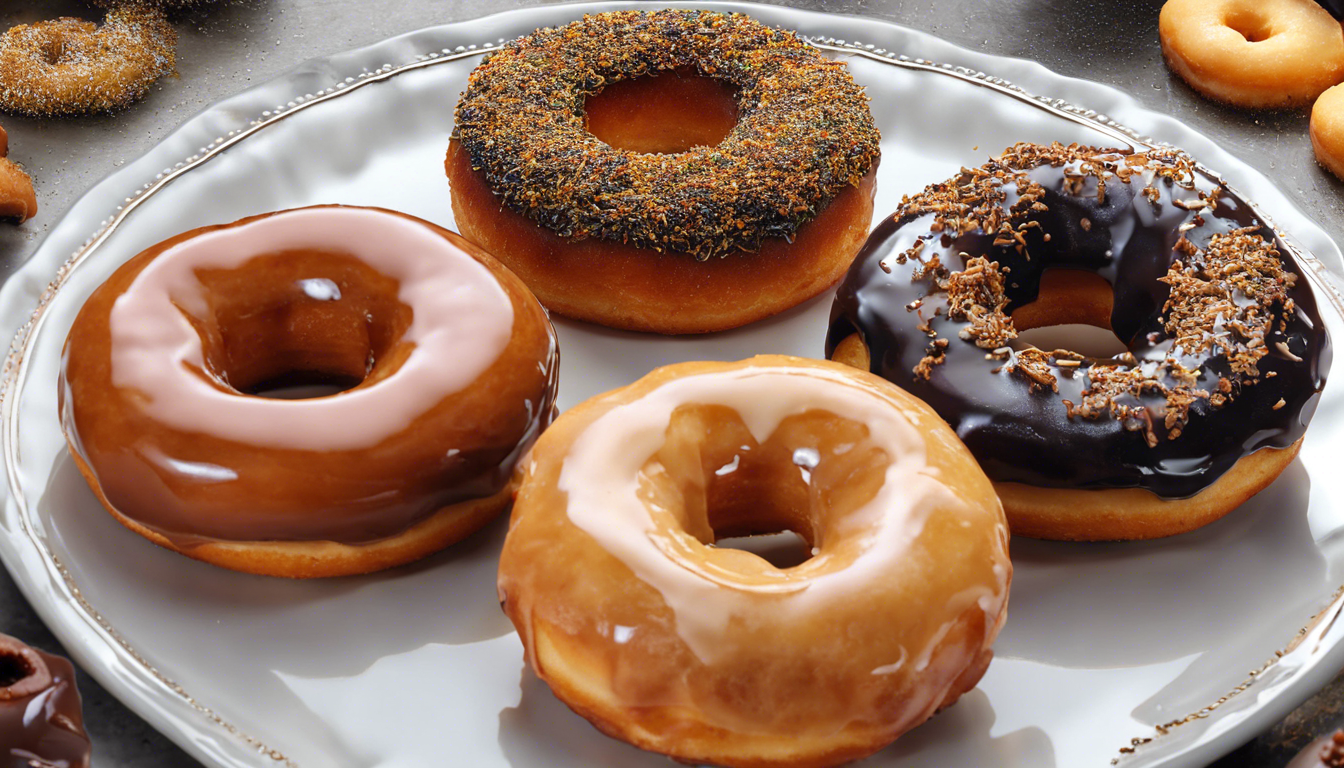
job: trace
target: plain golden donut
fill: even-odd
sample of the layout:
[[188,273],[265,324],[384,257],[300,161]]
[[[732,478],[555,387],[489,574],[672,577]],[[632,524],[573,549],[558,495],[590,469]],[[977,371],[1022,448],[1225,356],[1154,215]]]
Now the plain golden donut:
[[[510,503],[513,465],[552,417],[558,361],[554,333],[541,307],[518,279],[472,243],[428,222],[381,209],[324,206],[280,212],[188,232],[149,248],[118,269],[85,303],[68,335],[60,385],[62,423],[76,464],[104,506],[124,525],[165,547],[223,567],[266,575],[308,577],[361,573],[397,565],[441,549],[476,530]],[[280,385],[323,382],[344,388],[334,394],[290,400],[259,396]]]
[[1164,57],[1172,70],[1202,95],[1233,105],[1252,108],[1282,108],[1308,105],[1326,89],[1344,80],[1344,33],[1339,22],[1312,0],[1168,0],[1160,12],[1159,31]]
[[[991,485],[953,433],[926,405],[869,374],[830,362],[763,355],[738,363],[686,363],[658,369],[633,384],[590,400],[566,412],[543,434],[526,462],[500,563],[499,588],[502,604],[520,634],[530,665],[563,701],[607,734],[684,762],[742,766],[822,766],[870,755],[973,688],[990,662],[992,643],[1003,621],[1011,576],[1006,525]],[[718,539],[786,530],[797,532],[812,549],[812,559],[782,570],[750,552],[713,545]]]
[[1313,106],[1310,119],[1309,132],[1316,159],[1323,167],[1344,180],[1344,86],[1333,86],[1322,93]]

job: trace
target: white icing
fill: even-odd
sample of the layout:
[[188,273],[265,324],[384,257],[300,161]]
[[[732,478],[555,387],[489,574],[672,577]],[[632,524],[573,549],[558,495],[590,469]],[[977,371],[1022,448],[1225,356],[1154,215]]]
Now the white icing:
[[[612,408],[589,425],[569,449],[557,485],[568,496],[567,518],[661,594],[675,617],[677,632],[702,662],[710,663],[721,649],[721,637],[731,621],[751,621],[763,595],[772,595],[769,611],[802,611],[843,598],[884,576],[891,563],[904,555],[924,528],[930,508],[965,505],[932,476],[921,431],[884,396],[836,372],[818,368],[752,366],[720,372],[687,376],[669,381],[634,402]],[[844,569],[828,569],[824,544],[814,559],[795,568],[747,578],[729,568],[717,566],[713,549],[691,541],[696,558],[684,557],[686,542],[669,540],[669,532],[658,530],[650,512],[638,494],[641,470],[662,445],[674,409],[688,403],[725,406],[735,410],[757,441],[766,441],[784,419],[810,411],[825,411],[867,426],[870,441],[890,458],[882,485],[869,502],[845,516],[838,535],[861,540],[860,554]],[[1008,593],[1001,577],[997,590],[989,589],[1000,604]],[[977,590],[962,594],[968,607],[985,595]],[[820,457],[794,456],[798,464],[815,466]],[[932,645],[917,655],[926,664]]]
[[[111,316],[113,386],[141,391],[145,414],[168,426],[266,448],[323,451],[356,450],[370,447],[399,432],[449,394],[464,390],[499,357],[512,335],[513,309],[508,296],[487,268],[424,223],[378,210],[338,207],[293,210],[194,237],[165,251],[144,269],[114,305]],[[290,250],[328,251],[352,256],[399,283],[399,299],[413,310],[412,322],[403,337],[415,347],[397,373],[374,384],[327,397],[292,402],[226,392],[196,372],[203,368],[202,342],[187,317],[205,317],[209,310],[196,270],[238,268],[254,257]],[[339,288],[329,280],[302,280],[305,293],[320,300],[340,300]]]

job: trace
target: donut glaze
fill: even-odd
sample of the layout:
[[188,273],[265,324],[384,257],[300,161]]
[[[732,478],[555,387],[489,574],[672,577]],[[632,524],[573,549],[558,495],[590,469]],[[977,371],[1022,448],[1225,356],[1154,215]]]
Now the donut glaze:
[[[121,520],[158,541],[205,560],[215,544],[326,542],[358,549],[397,539],[455,510],[471,518],[437,538],[460,539],[507,503],[512,466],[552,417],[557,361],[555,337],[544,312],[518,280],[477,247],[438,226],[389,211],[331,206],[269,214],[181,234],[132,258],[92,295],[71,328],[61,382],[63,424],[75,459],[104,504]],[[332,382],[349,388],[330,396],[288,401],[249,394],[294,380]]]
[[[992,487],[946,425],[927,406],[869,374],[830,362],[766,355],[737,363],[688,363],[661,368],[629,386],[592,399],[564,413],[541,438],[526,463],[499,569],[501,603],[520,633],[531,666],[569,706],[610,735],[686,762],[760,766],[828,766],[874,752],[974,687],[991,659],[990,646],[1003,622],[1011,575],[1005,521]],[[812,547],[812,559],[783,570],[747,551],[714,546],[716,539],[793,529]]]
[[66,659],[35,649],[8,635],[0,634],[0,768],[89,768],[91,744],[83,725],[82,702],[76,686],[73,665]]
[[[1176,152],[1017,145],[987,165],[925,190],[877,228],[838,291],[827,342],[828,356],[856,332],[868,351],[870,370],[922,398],[950,423],[993,481],[1072,489],[1143,488],[1166,500],[1195,496],[1244,458],[1263,449],[1294,449],[1316,408],[1331,359],[1331,348],[1307,278],[1289,249],[1243,200]],[[1109,326],[1129,350],[1113,358],[1093,358],[1063,350],[1011,349],[1015,323],[1037,298],[1043,275],[1056,268],[1096,273],[1110,284]],[[1002,305],[950,313],[948,287],[989,290]],[[938,213],[932,211],[960,191],[966,196]]]

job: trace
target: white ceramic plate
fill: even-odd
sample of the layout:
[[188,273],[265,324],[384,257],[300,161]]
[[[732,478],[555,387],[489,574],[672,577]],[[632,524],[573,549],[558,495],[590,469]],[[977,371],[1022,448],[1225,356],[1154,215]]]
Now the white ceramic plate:
[[[583,5],[515,12],[422,31],[310,64],[206,110],[152,152],[90,191],[0,294],[0,327],[20,328],[3,384],[3,443],[10,487],[0,520],[0,555],[28,598],[83,666],[146,719],[207,765],[386,766],[656,766],[665,761],[604,738],[565,708],[523,667],[521,647],[495,602],[494,570],[503,524],[425,562],[370,577],[296,583],[229,573],[162,551],[122,529],[103,512],[69,460],[59,431],[55,385],[63,338],[84,298],[123,261],[154,242],[186,229],[280,208],[331,202],[391,207],[452,226],[442,162],[455,101],[483,46],[615,5]],[[1343,388],[1328,389],[1300,459],[1269,489],[1226,519],[1193,534],[1151,543],[1074,545],[1016,540],[1010,618],[987,677],[958,704],[871,760],[872,765],[1160,765],[1202,765],[1284,716],[1344,665],[1344,622],[1335,623],[1337,586],[1344,582],[1344,476],[1328,460],[1344,443]],[[1030,62],[988,57],[891,24],[770,7],[707,3],[707,7],[740,10],[831,44],[867,88],[884,135],[877,208],[890,212],[900,197],[1019,140],[1115,143],[1121,136],[1111,118],[1142,134],[1183,147],[1251,197],[1330,271],[1342,268],[1339,249],[1264,178],[1192,130],[1100,85],[1060,77]],[[694,359],[736,359],[767,351],[819,356],[831,299],[827,296],[745,330],[700,338],[652,338],[562,322],[562,407],[638,377],[657,364]],[[1325,303],[1336,341],[1344,338],[1335,292]],[[996,78],[1112,116],[1028,96]]]

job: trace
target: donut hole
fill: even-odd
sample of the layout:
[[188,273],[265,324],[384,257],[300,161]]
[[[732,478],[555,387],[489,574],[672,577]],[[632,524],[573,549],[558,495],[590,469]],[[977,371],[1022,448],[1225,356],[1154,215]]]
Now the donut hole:
[[61,64],[65,54],[65,43],[62,37],[54,35],[49,35],[43,39],[39,48],[40,55],[44,63],[54,66]]
[[32,675],[35,671],[29,661],[21,655],[12,653],[0,653],[0,689],[11,687]]
[[658,74],[613,82],[586,100],[585,109],[588,130],[600,140],[615,148],[648,154],[672,154],[685,152],[696,146],[717,146],[738,123],[738,90],[729,83],[699,74],[693,69],[682,68]]
[[1274,35],[1274,30],[1269,18],[1260,13],[1257,9],[1244,7],[1237,7],[1230,10],[1224,20],[1225,25],[1242,36],[1249,43],[1261,42],[1268,39]]
[[801,535],[789,530],[785,530],[775,533],[743,537],[725,537],[714,541],[714,547],[722,549],[734,549],[752,553],[781,570],[798,566],[810,560],[813,555],[812,545]]
[[1039,291],[1035,301],[1014,308],[1011,314],[1018,337],[1009,343],[1015,349],[1039,348],[1045,350],[1066,349],[1086,356],[1104,358],[1122,354],[1128,347],[1112,330],[1110,321],[1114,300],[1112,287],[1105,279],[1091,272],[1062,268],[1048,269],[1041,275]]
[[207,318],[194,322],[200,335],[208,374],[241,394],[280,399],[305,399],[333,395],[385,377],[410,351],[400,338],[410,323],[411,310],[397,298],[397,281],[377,273],[352,257],[333,255],[318,275],[309,267],[280,255],[257,258],[238,269],[197,272],[211,310]]
[[800,566],[841,538],[840,523],[846,515],[874,498],[883,481],[888,460],[885,453],[870,442],[866,425],[819,410],[787,417],[765,440],[758,440],[735,410],[725,406],[685,405],[674,411],[665,442],[644,472],[649,507],[673,510],[677,525],[708,548],[752,553],[779,570]]

